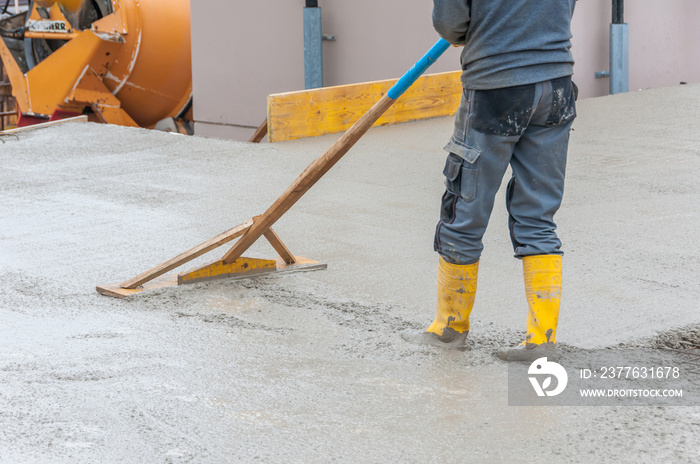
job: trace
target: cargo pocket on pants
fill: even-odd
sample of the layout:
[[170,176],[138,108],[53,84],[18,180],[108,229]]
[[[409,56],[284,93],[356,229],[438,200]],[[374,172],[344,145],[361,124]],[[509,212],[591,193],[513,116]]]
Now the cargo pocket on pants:
[[478,176],[478,158],[480,153],[477,150],[471,149],[470,162],[452,153],[448,155],[443,172],[446,179],[446,187],[447,191],[469,202],[475,199],[476,195]]

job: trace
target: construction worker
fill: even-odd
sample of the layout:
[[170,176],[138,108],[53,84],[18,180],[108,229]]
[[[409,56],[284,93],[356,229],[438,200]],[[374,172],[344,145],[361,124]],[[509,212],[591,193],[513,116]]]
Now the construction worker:
[[464,47],[461,55],[463,92],[461,105],[456,116],[454,133],[445,149],[449,154],[443,172],[446,178],[446,190],[442,198],[440,219],[436,228],[434,247],[439,255],[437,313],[435,321],[424,331],[402,335],[406,340],[417,343],[459,348],[465,347],[469,327],[469,317],[475,298],[479,261],[483,246],[482,241],[502,178],[510,164],[512,172],[506,195],[510,234],[516,257],[522,260],[528,309],[525,340],[516,349],[499,351],[499,358],[526,360],[554,354],[561,288],[562,253],[553,218],[562,201],[569,134],[575,115],[575,92],[571,77],[573,70],[570,24],[576,0],[434,0],[433,23],[438,33],[452,45]]

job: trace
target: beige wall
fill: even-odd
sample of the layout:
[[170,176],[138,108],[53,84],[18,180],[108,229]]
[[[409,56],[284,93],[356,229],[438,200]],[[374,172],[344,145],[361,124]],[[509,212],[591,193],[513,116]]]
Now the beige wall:
[[[270,0],[245,2],[225,0],[192,0],[192,36],[195,130],[198,135],[222,137],[246,140],[264,119],[267,94],[304,89],[302,0]],[[431,25],[432,2],[425,0],[319,0],[323,15],[323,33],[337,36],[334,42],[324,42],[324,82],[326,86],[398,77],[438,39]],[[695,59],[700,48],[700,2],[696,0],[628,0],[625,4],[625,19],[630,25],[630,89],[677,85],[680,81],[700,82],[700,60]],[[608,94],[608,78],[596,79],[593,73],[608,69],[608,46],[611,0],[579,0],[572,27],[574,56],[576,60],[575,77],[583,98]],[[428,72],[439,72],[459,69],[459,49],[451,49]]]
[[700,82],[700,7],[700,2],[696,0],[636,0],[632,2],[628,0],[629,7],[625,19],[630,25],[630,90],[676,85],[682,82]]
[[607,78],[598,79],[594,78],[595,72],[608,70],[609,42],[609,29],[612,15],[611,0],[578,0],[572,24],[572,49],[575,61],[574,73],[574,79],[579,87],[579,98],[584,98],[609,94],[609,82]]

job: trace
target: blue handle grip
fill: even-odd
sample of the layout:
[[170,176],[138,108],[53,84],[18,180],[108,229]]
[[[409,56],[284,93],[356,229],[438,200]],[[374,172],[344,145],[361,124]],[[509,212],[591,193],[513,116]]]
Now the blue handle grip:
[[440,38],[433,46],[410,70],[405,73],[387,93],[388,97],[394,100],[398,99],[442,54],[449,48],[450,44],[445,40]]

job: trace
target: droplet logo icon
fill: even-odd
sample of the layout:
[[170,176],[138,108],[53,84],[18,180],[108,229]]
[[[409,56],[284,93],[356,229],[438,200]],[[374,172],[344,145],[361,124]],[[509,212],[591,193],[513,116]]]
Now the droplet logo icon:
[[[542,397],[547,396],[556,396],[563,392],[567,385],[568,381],[568,375],[565,369],[559,363],[548,361],[545,356],[534,361],[530,366],[528,370],[529,380],[538,396]],[[548,389],[552,386],[552,378],[557,378],[556,387],[551,390]],[[539,378],[546,375],[541,384]]]

